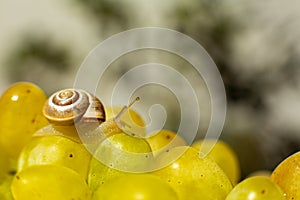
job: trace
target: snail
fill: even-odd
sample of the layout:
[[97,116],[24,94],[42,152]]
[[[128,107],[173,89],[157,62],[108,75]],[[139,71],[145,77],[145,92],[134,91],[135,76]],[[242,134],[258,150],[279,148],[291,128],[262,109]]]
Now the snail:
[[122,110],[113,118],[106,121],[105,116],[105,110],[103,105],[101,101],[95,96],[88,92],[84,90],[74,89],[65,89],[57,92],[50,96],[44,105],[43,111],[43,115],[47,118],[50,123],[56,126],[71,126],[75,124],[81,124],[88,125],[92,122],[96,123],[100,131],[107,135],[110,135],[114,133],[122,132],[127,124],[123,123],[121,119],[122,115],[137,101],[139,100],[139,96],[127,106],[124,106]]
[[43,111],[44,116],[48,119],[50,123],[60,125],[70,125],[75,123],[79,121],[93,122],[97,122],[101,123],[105,121],[105,113],[103,105],[101,101],[96,97],[90,93],[83,90],[68,89],[64,89],[55,93],[49,97],[44,106]]

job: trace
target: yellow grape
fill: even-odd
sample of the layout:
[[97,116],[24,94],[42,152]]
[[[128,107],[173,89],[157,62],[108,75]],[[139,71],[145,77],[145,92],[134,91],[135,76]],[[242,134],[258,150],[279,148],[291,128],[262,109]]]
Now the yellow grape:
[[11,193],[10,186],[13,179],[13,175],[9,174],[7,174],[1,182],[0,180],[0,199],[3,200],[13,200],[12,194]]
[[87,185],[84,179],[77,173],[65,167],[60,166],[48,165],[34,165],[36,166],[29,167],[18,173],[17,173],[12,182],[11,189],[13,196],[15,200],[56,200],[67,200],[76,199],[89,200],[91,195]]
[[[131,132],[133,132],[140,136],[145,136],[146,134],[146,130],[145,123],[141,116],[134,110],[131,108],[129,108],[127,112],[126,111],[122,117],[122,121],[123,121],[130,126],[133,131]],[[117,107],[105,107],[105,109],[106,121],[116,116],[122,109],[121,105],[120,107],[116,106]]]
[[160,179],[154,176],[147,174],[131,174],[124,176],[115,178],[110,180],[104,185],[97,190],[96,191],[93,196],[93,200],[142,200],[178,200],[177,194],[168,184],[164,182]]
[[246,177],[250,178],[249,177],[261,176],[270,178],[272,173],[272,171],[266,170],[258,170],[256,171],[255,171],[251,173]]
[[254,176],[256,177],[252,177],[245,179],[234,187],[227,197],[226,200],[285,200],[285,198],[284,194],[278,186],[272,182],[271,182],[270,178],[259,176]]
[[168,130],[164,130],[164,129],[158,132],[152,133],[150,137],[146,138],[151,147],[152,150],[154,155],[156,156],[158,155],[162,152],[171,149],[172,147],[179,146],[183,146],[187,145],[183,138],[180,137],[180,136],[173,132]]
[[[144,168],[150,168],[153,160],[152,159],[151,148],[145,139],[130,136],[124,133],[120,133],[109,137],[100,144],[96,151],[94,155],[95,157],[91,160],[89,173],[88,178],[88,184],[92,191],[96,190],[100,186],[106,183],[106,181],[112,178],[119,176],[128,174],[128,171],[138,168],[141,170]],[[107,164],[110,163],[110,166],[108,166],[99,161],[97,158],[99,158]],[[132,156],[132,154],[136,155],[137,153],[141,153],[141,156]],[[123,170],[117,170],[121,168]]]
[[23,149],[18,160],[18,172],[22,171],[28,167],[35,165],[45,165],[50,164],[64,166],[69,168],[75,171],[81,175],[86,180],[89,167],[89,163],[91,158],[91,154],[87,150],[84,145],[71,140],[65,137],[55,135],[49,136],[34,137]]
[[46,100],[46,96],[42,90],[34,84],[25,82],[21,82],[13,85],[4,92],[0,99],[0,147],[5,151],[12,157],[17,158],[21,150],[29,141],[33,133],[42,127],[46,126],[48,122],[42,114],[42,110],[44,103]]
[[0,199],[3,200],[13,200],[12,194],[11,193],[10,186],[14,175],[16,171],[16,160],[9,157],[4,151],[0,149]]
[[[178,195],[180,200],[193,200],[197,199],[214,200],[224,200],[227,195],[232,189],[232,184],[223,171],[213,160],[207,157],[201,159],[197,150],[191,147],[183,146],[178,147],[173,147],[170,151],[163,153],[158,157],[158,161],[159,165],[164,164],[168,164],[167,166],[151,173],[159,177],[169,184],[174,188]],[[184,153],[177,159],[176,159],[180,153]]]
[[5,153],[6,152],[0,151],[0,184],[1,182],[5,177],[6,175],[10,170],[10,160],[9,156]]
[[281,188],[286,194],[287,200],[296,200],[300,199],[300,151],[296,153],[295,153],[287,158],[279,164],[273,172],[271,176],[271,180],[281,187]]
[[[89,143],[95,143],[95,137],[97,140],[105,138],[105,135],[100,133],[101,132],[94,131],[98,133],[91,132],[97,129],[94,129],[99,126],[99,124],[87,123],[80,123],[82,124],[70,125],[57,125],[51,124],[42,128],[36,132],[34,133],[33,137],[46,136],[53,136],[53,135],[65,137],[75,142],[80,143],[86,142]],[[94,136],[90,138],[90,133]]]
[[223,170],[231,181],[233,185],[237,184],[240,178],[240,167],[238,159],[236,154],[232,148],[227,144],[224,142],[220,140],[207,139],[205,140],[199,140],[192,144],[192,147],[196,148],[199,150],[203,148],[203,149],[207,149],[212,147],[211,151],[208,154]]

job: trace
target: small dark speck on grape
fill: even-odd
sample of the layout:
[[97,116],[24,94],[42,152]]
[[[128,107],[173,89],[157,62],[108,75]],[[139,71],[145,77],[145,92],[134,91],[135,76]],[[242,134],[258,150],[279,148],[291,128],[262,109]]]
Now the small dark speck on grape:
[[20,177],[18,176],[16,176],[16,179],[20,180]]
[[26,93],[31,93],[31,91],[32,90],[28,89],[27,88]]
[[171,180],[168,180],[168,182],[171,182]]
[[69,157],[72,158],[73,156],[73,154],[70,154]]
[[265,194],[266,191],[263,189],[261,192],[261,194]]
[[169,152],[169,148],[168,150],[165,151],[168,152]]
[[170,135],[166,135],[166,139],[170,139]]
[[34,117],[31,121],[31,123],[35,123],[35,119]]
[[102,184],[104,184],[103,180],[101,183]]
[[14,170],[12,170],[7,173],[10,175],[15,175],[16,173],[16,171]]

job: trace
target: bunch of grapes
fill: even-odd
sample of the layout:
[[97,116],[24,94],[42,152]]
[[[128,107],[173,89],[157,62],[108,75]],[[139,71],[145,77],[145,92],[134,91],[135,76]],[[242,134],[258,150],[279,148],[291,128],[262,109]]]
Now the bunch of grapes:
[[[0,99],[0,200],[7,200],[114,200],[118,199],[129,200],[194,200],[198,199],[211,200],[255,200],[300,199],[300,151],[285,160],[276,168],[270,176],[255,175],[241,181],[239,163],[235,152],[224,142],[211,140],[197,141],[189,147],[182,138],[172,131],[164,130],[146,136],[145,123],[138,113],[128,107],[114,107],[104,108],[99,100],[83,91],[64,90],[47,98],[43,91],[32,83],[21,82],[13,85],[4,92]],[[137,132],[126,133],[119,126],[139,127]],[[209,148],[215,144],[207,156],[203,156],[199,153],[201,149]],[[65,106],[71,108],[71,112],[64,108],[50,107],[59,100],[59,106]],[[140,154],[145,155],[143,159],[130,156],[132,154]],[[131,169],[154,169],[135,173]],[[95,109],[82,112],[84,106]],[[78,128],[85,133],[83,139],[78,132]],[[77,100],[89,102],[84,104],[77,104]],[[176,157],[178,152],[182,152],[182,156]],[[93,150],[87,148],[87,143],[91,146]]]

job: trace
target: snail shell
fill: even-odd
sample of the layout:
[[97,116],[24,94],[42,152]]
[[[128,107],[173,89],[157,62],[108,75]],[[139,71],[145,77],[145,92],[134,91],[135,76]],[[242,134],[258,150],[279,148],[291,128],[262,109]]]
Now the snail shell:
[[46,102],[43,109],[43,114],[51,123],[59,125],[70,125],[75,123],[79,121],[88,122],[97,122],[101,123],[105,121],[105,113],[103,105],[99,99],[91,94],[83,90],[66,89],[57,92],[50,96]]

